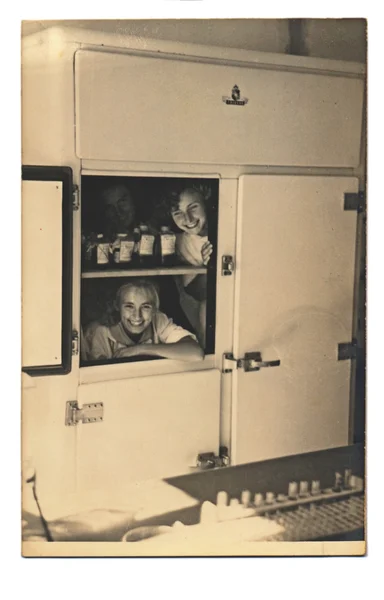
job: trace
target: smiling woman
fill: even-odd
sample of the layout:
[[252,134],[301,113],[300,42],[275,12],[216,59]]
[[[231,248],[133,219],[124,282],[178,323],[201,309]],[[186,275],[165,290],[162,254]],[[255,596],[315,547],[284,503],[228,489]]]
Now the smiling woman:
[[[198,266],[208,265],[213,250],[213,246],[208,237],[208,221],[205,203],[210,195],[210,189],[206,187],[189,187],[178,193],[174,193],[169,196],[168,203],[169,211],[175,224],[182,232],[177,237],[177,253],[183,263]],[[206,327],[207,283],[207,274],[185,274],[177,280],[181,297],[184,295],[186,311],[190,313],[192,309],[187,307],[196,300],[198,314],[196,329],[199,340],[205,347]]]
[[120,316],[119,322],[114,326],[99,325],[89,328],[85,335],[88,348],[87,352],[91,360],[120,359],[143,355],[182,360],[198,360],[203,358],[204,354],[197,342],[196,337],[190,332],[177,325],[163,313],[159,311],[159,299],[157,291],[153,283],[144,279],[139,279],[125,284],[119,288],[116,297],[116,307]]

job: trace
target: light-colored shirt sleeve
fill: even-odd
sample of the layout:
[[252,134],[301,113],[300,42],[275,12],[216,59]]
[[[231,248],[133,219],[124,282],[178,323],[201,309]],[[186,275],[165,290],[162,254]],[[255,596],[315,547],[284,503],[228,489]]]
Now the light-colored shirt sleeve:
[[197,341],[196,336],[187,330],[177,325],[169,318],[163,313],[160,312],[156,314],[155,320],[155,324],[159,343],[175,343],[186,337],[190,337],[196,341]]
[[110,332],[108,327],[101,325],[96,327],[88,339],[88,344],[89,358],[92,360],[109,359],[113,357],[113,351],[111,346],[110,337]]

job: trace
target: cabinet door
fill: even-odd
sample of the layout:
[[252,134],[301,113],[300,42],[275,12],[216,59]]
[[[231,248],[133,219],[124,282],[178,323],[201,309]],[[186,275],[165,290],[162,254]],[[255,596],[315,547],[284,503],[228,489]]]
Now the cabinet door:
[[189,472],[196,463],[197,455],[202,452],[219,451],[220,396],[220,370],[207,370],[174,374],[142,377],[80,386],[78,398],[79,404],[103,402],[104,406],[103,423],[85,424],[78,428],[78,479],[79,491],[115,489],[132,482],[165,477]]
[[64,374],[71,371],[72,340],[72,169],[65,167],[23,166],[22,175],[22,328],[23,341],[22,358],[23,371],[34,376]]
[[344,193],[358,191],[357,179],[337,177],[258,176],[243,176],[240,181],[236,263],[234,357],[241,358],[246,352],[259,351],[263,361],[280,361],[280,365],[255,371],[236,370],[233,374],[232,457],[234,464],[346,445],[348,441],[350,402],[350,360],[338,360],[338,343],[351,342],[355,259],[356,211],[344,211]]
[[[208,164],[353,167],[359,165],[364,80],[357,78],[243,66],[229,66],[163,58],[156,58],[87,50],[78,50],[75,59],[76,122],[76,153],[80,158],[89,159]],[[231,98],[240,95],[240,101],[234,104]]]

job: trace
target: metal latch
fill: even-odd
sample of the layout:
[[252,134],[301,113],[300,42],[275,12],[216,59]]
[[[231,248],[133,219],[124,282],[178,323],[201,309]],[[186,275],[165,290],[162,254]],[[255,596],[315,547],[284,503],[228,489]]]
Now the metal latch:
[[338,344],[338,361],[345,360],[353,360],[357,358],[357,340],[353,339],[351,342]]
[[77,401],[69,401],[66,403],[65,422],[65,426],[74,426],[81,422],[85,424],[90,423],[94,423],[103,421],[103,403],[98,403],[84,404],[82,408],[79,408]]
[[72,354],[73,356],[78,355],[79,351],[79,336],[78,331],[74,330],[72,332]]
[[356,193],[344,193],[344,210],[352,211],[356,211],[360,213],[364,212],[366,203],[365,200],[365,192],[361,191]]
[[196,461],[197,468],[204,470],[229,466],[230,462],[229,452],[227,447],[221,446],[219,450],[219,455],[217,455],[213,452],[207,452],[198,454]]
[[79,188],[78,185],[73,185],[72,192],[72,206],[74,211],[79,210],[80,204],[79,192]]
[[228,255],[224,255],[223,257],[222,255],[222,275],[225,276],[231,275],[234,271],[234,261],[233,257]]
[[232,353],[227,353],[223,355],[223,359],[222,372],[225,373],[231,372],[235,369],[243,368],[245,372],[258,371],[262,368],[273,367],[279,366],[282,362],[280,360],[264,361],[262,360],[262,356],[260,352],[248,352],[250,353],[245,353],[244,357],[240,359],[235,359]]

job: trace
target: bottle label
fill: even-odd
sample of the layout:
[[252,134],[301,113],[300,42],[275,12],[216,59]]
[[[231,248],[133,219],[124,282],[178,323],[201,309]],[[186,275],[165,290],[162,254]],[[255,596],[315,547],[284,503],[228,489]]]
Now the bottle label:
[[134,241],[132,240],[122,240],[120,246],[120,262],[130,262],[132,259],[133,250],[134,246]]
[[140,246],[139,251],[140,256],[151,256],[153,253],[154,240],[154,236],[150,234],[142,234],[140,242]]
[[173,234],[161,234],[161,252],[162,256],[167,256],[175,254],[175,248],[176,236]]
[[97,264],[108,264],[109,262],[109,244],[107,243],[99,243],[97,246]]

